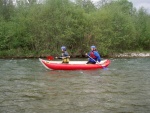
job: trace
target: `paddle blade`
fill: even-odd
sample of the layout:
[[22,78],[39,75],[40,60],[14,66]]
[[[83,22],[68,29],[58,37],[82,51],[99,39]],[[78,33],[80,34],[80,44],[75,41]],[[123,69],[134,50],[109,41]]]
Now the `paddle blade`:
[[108,68],[106,67],[102,67],[103,70],[108,70]]
[[54,60],[54,57],[52,56],[47,56],[47,59],[50,60]]

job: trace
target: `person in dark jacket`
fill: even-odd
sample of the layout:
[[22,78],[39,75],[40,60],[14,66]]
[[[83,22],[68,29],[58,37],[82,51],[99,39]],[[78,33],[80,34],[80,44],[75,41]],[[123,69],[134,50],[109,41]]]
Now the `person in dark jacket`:
[[62,59],[62,63],[69,63],[69,59],[70,57],[67,51],[65,46],[63,46],[61,47],[62,53],[60,57],[56,57],[54,58]]
[[100,55],[96,49],[97,48],[93,45],[92,47],[91,45],[91,51],[87,54],[86,52],[86,54],[89,58],[88,62],[86,63],[89,64],[95,64],[100,62],[101,60],[101,59]]

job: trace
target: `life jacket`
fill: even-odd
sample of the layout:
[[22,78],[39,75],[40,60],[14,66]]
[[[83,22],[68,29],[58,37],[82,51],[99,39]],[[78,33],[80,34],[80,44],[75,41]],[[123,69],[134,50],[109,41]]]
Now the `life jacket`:
[[69,63],[69,58],[71,58],[66,56],[69,56],[67,51],[65,51],[62,53],[62,57],[66,57],[67,58],[62,58],[62,63]]
[[91,51],[90,54],[90,58],[91,56],[94,60],[96,57],[94,54],[94,51]]

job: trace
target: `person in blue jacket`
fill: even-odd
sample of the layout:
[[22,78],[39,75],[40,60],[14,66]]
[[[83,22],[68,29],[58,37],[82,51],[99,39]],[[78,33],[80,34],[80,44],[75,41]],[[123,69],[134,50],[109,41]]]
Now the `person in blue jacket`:
[[86,63],[89,64],[95,64],[100,62],[101,60],[101,59],[100,55],[96,49],[96,46],[92,45],[94,46],[91,46],[91,51],[87,54],[86,52],[86,54],[89,58],[88,62]]
[[69,63],[69,59],[70,57],[67,51],[65,46],[63,46],[61,47],[62,53],[60,57],[56,57],[54,58],[62,59],[62,63]]

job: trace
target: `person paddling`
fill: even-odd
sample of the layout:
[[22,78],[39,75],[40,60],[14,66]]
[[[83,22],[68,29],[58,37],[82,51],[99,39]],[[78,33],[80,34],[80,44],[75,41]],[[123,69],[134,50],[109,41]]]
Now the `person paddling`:
[[91,46],[91,51],[87,54],[86,52],[85,56],[86,54],[89,58],[88,62],[86,63],[89,64],[95,64],[100,62],[101,60],[101,59],[100,55],[96,49],[96,46],[92,45],[94,46]]
[[67,51],[65,46],[63,46],[61,47],[62,53],[60,57],[56,57],[54,58],[62,59],[62,63],[69,63],[69,59],[70,57]]

